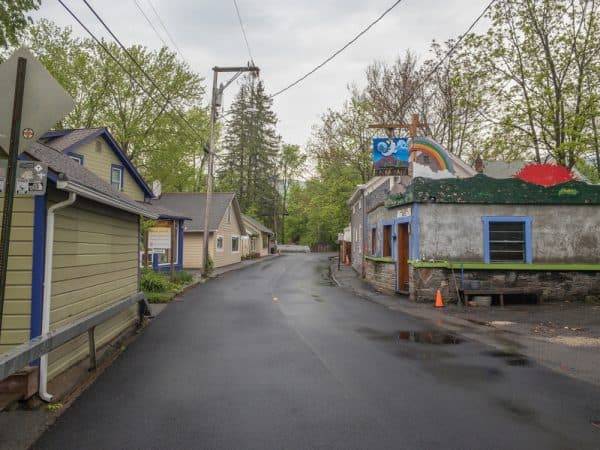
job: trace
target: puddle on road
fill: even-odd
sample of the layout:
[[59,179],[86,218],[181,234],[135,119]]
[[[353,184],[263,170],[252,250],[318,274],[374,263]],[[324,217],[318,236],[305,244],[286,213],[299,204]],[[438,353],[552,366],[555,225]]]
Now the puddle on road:
[[483,354],[489,356],[497,358],[501,358],[505,360],[506,364],[513,366],[518,366],[523,367],[531,365],[531,361],[526,357],[518,353],[498,350],[489,351],[483,352]]
[[397,342],[407,341],[424,344],[443,345],[453,345],[461,343],[463,341],[455,335],[436,330],[430,331],[399,331],[391,334],[385,333],[366,327],[360,327],[355,330],[369,338],[367,339],[373,340]]

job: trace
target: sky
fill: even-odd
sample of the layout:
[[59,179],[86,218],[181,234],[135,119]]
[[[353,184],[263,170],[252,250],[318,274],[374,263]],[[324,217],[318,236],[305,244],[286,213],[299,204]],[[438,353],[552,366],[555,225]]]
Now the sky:
[[[312,128],[328,108],[339,109],[348,98],[348,85],[364,86],[365,68],[375,60],[392,62],[410,48],[423,60],[427,59],[429,45],[433,39],[442,43],[463,33],[486,6],[489,0],[404,0],[347,50],[299,85],[274,98],[273,108],[279,119],[278,131],[285,142],[304,146],[310,137]],[[288,85],[316,66],[351,39],[390,6],[395,0],[237,0],[255,64],[259,67],[267,92],[273,93]],[[164,40],[172,46],[151,7],[151,1],[186,62],[203,77],[209,93],[212,80],[212,66],[245,66],[250,59],[239,24],[233,0],[137,0]],[[163,44],[136,6],[135,0],[87,0],[125,45],[141,44],[151,48],[160,48]],[[70,25],[77,35],[88,36],[56,0],[43,0],[41,7],[32,18],[44,17],[62,26]],[[63,0],[97,36],[110,37],[81,0]],[[235,96],[237,87],[235,82],[224,92],[225,108]],[[227,74],[221,74],[218,81],[227,81]],[[481,31],[486,25],[482,22],[475,30]]]

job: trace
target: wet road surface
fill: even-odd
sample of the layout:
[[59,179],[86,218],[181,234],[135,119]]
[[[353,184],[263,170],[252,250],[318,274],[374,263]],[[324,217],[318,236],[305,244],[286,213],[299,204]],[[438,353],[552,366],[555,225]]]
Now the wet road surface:
[[327,277],[327,258],[319,255],[292,255],[272,259],[237,272],[231,272],[193,289],[166,309],[104,374],[61,417],[33,448],[45,449],[310,449],[600,449],[600,430],[591,423],[600,419],[600,389],[557,374],[511,352],[502,352],[440,332],[428,324],[357,297],[331,284]]

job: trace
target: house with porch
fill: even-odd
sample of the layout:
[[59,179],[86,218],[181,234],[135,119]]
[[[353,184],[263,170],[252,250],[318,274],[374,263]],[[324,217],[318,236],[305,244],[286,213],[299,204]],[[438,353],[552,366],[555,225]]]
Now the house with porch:
[[[240,262],[242,254],[242,236],[246,235],[246,231],[237,199],[233,192],[213,192],[211,196],[209,215],[208,240],[209,254],[216,268]],[[152,204],[164,208],[176,211],[192,219],[184,221],[183,232],[185,245],[183,251],[182,268],[187,269],[203,269],[203,261],[204,230],[207,193],[187,192],[162,193],[159,198],[152,200]]]
[[244,245],[243,252],[243,257],[252,254],[258,254],[258,256],[265,256],[269,254],[271,244],[274,234],[274,232],[255,219],[242,213],[242,218],[246,232],[247,240],[247,245]]
[[[141,218],[158,219],[160,215],[142,201],[152,193],[143,184],[135,181],[135,172],[127,168],[126,162],[121,161],[122,170],[113,176],[110,164],[102,170],[103,178],[86,167],[86,161],[91,162],[94,155],[108,151],[91,138],[87,142],[88,149],[75,146],[79,139],[74,139],[69,145],[53,147],[48,145],[52,139],[66,137],[69,133],[63,131],[49,134],[54,137],[31,145],[20,159],[31,161],[35,171],[47,171],[48,185],[44,195],[17,198],[15,202],[8,266],[6,295],[0,342],[0,353],[57,328],[71,324],[140,292],[140,272],[139,267]],[[67,342],[39,360],[30,362],[35,371],[39,370],[39,396],[48,402],[52,398],[47,385],[59,375],[89,355],[90,344],[86,333]],[[95,328],[95,346],[101,347],[133,329],[138,319],[138,306],[133,305]],[[77,149],[77,157],[68,153]]]

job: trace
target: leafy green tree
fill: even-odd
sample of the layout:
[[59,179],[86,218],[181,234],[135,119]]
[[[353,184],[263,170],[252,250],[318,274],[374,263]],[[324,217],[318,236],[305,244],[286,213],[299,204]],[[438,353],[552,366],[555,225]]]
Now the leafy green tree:
[[290,144],[283,144],[279,161],[279,176],[281,203],[281,242],[286,243],[285,225],[287,210],[287,206],[288,194],[292,185],[297,182],[297,179],[302,175],[305,165],[307,157],[301,151],[299,146]]
[[158,102],[151,100],[143,91],[93,40],[76,37],[70,28],[61,28],[43,19],[30,29],[26,41],[50,72],[75,99],[76,109],[59,124],[62,128],[70,128],[107,126],[119,144],[148,181],[160,179],[164,190],[203,190],[205,181],[202,172],[205,162],[204,146],[208,140],[208,110],[202,103],[204,92],[203,80],[166,48],[152,51],[142,46],[133,46],[128,49],[136,60],[152,78],[169,101],[200,133],[200,137],[191,131],[152,84],[144,78],[137,67],[116,44],[105,43],[112,53],[145,87]]
[[5,48],[11,45],[17,45],[21,34],[28,24],[32,23],[31,18],[26,14],[32,10],[36,10],[40,7],[41,0],[6,0],[0,3],[0,48]]

